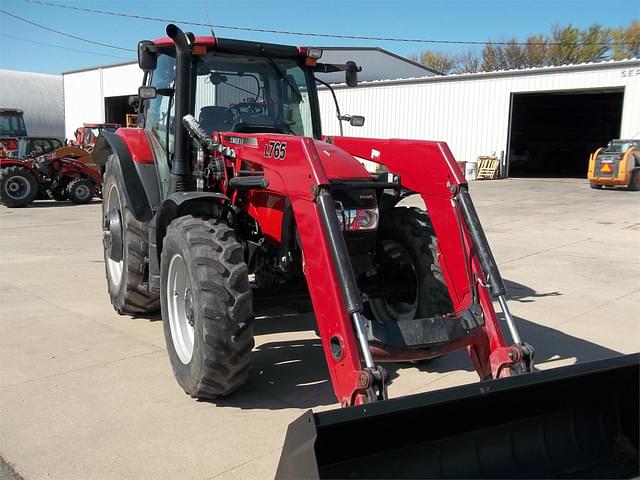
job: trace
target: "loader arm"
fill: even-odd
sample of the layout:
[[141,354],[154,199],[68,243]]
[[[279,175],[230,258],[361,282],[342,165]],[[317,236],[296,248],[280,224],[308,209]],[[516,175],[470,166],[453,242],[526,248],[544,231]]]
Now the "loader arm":
[[[314,141],[310,138],[281,135],[234,134],[232,142],[220,136],[225,147],[234,149],[236,161],[255,166],[262,170],[269,192],[289,197],[303,253],[303,267],[336,396],[342,405],[347,406],[373,399],[371,388],[383,388],[384,380],[370,358],[372,349],[379,356],[394,356],[379,345],[369,346],[359,330],[362,326],[358,318],[362,310],[348,255],[340,250],[329,224],[335,213],[332,201],[326,202],[330,181],[321,161]],[[440,261],[456,313],[465,311],[475,304],[481,307],[484,325],[464,338],[446,345],[441,353],[467,347],[474,365],[481,379],[497,377],[504,368],[521,359],[518,348],[505,345],[488,288],[484,287],[487,280],[478,259],[470,236],[456,202],[456,195],[466,186],[445,143],[392,140],[370,140],[335,138],[333,143],[357,157],[370,159],[372,149],[376,152],[374,160],[385,164],[402,178],[402,187],[421,194],[429,211],[436,234],[440,240]],[[273,142],[286,142],[286,160],[265,156],[265,149]],[[252,141],[238,141],[245,138]]]
[[[484,318],[483,330],[487,333],[468,345],[469,354],[476,370],[482,379],[496,378],[502,374],[509,374],[505,369],[509,364],[523,362],[521,371],[530,371],[533,352],[532,346],[523,345],[506,303],[506,291],[469,196],[466,181],[446,143],[442,142],[393,139],[378,139],[347,137],[326,137],[327,141],[343,149],[355,157],[385,165],[389,171],[400,176],[403,187],[420,195],[424,202],[439,242],[439,260],[455,310],[459,312],[469,308],[474,301],[481,305]],[[508,346],[505,342],[492,301],[492,297],[500,302],[515,345]],[[470,225],[480,232],[480,239],[471,235]],[[469,207],[473,218],[469,219]],[[465,213],[464,204],[468,207]]]

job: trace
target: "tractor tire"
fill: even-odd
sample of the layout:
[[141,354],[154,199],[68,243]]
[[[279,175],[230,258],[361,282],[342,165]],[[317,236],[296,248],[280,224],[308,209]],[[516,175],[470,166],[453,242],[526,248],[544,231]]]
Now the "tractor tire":
[[68,196],[67,191],[65,186],[65,189],[56,188],[51,190],[51,198],[56,201],[63,201],[67,200]]
[[244,260],[243,248],[237,239],[234,230],[219,220],[184,216],[174,220],[167,229],[164,239],[161,257],[161,305],[165,339],[173,371],[180,386],[192,397],[212,399],[232,393],[247,381],[250,364],[250,354],[254,345],[253,330],[250,323],[252,318],[252,293],[249,285],[248,268]]
[[437,240],[426,211],[417,208],[395,207],[382,214],[378,233],[379,237],[379,255],[384,255],[391,263],[397,274],[414,282],[407,296],[402,291],[400,297],[393,283],[393,275],[386,276],[390,281],[388,296],[369,299],[369,312],[374,320],[383,321],[393,321],[420,318],[428,318],[453,312],[453,306],[437,258]]
[[640,168],[637,168],[632,171],[630,181],[628,186],[627,187],[628,190],[633,191],[640,191]]
[[36,197],[38,193],[38,183],[36,177],[27,168],[16,166],[7,167],[0,170],[0,202],[10,208],[24,207],[32,202]]
[[104,256],[107,284],[112,305],[119,314],[145,314],[157,311],[159,307],[159,295],[149,292],[144,285],[145,258],[148,254],[148,224],[137,221],[131,212],[124,190],[124,183],[120,163],[111,155],[106,166],[103,190],[105,194],[102,206],[103,214]]
[[91,202],[95,188],[94,182],[86,178],[77,178],[69,183],[67,187],[67,192],[69,200],[76,204],[86,204]]

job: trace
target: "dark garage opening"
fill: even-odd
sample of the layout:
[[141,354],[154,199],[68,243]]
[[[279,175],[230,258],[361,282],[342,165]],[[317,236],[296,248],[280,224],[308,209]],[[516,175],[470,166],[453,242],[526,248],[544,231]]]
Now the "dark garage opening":
[[598,147],[606,145],[609,140],[619,137],[621,122],[624,90],[609,91],[590,91],[552,92],[512,95],[512,103],[509,140],[509,176],[576,177],[585,178],[587,174],[589,154]]
[[136,112],[134,108],[129,105],[129,95],[121,96],[105,97],[105,123],[117,123],[122,126],[126,126],[126,114],[135,114]]

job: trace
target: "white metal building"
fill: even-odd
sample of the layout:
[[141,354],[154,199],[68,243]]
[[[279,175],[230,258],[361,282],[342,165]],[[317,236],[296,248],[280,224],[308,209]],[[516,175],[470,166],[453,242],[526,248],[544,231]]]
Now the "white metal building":
[[17,108],[24,112],[25,125],[28,135],[35,137],[64,137],[64,118],[62,80],[61,75],[52,75],[6,70],[0,70],[0,108]]
[[[458,161],[475,161],[478,156],[494,154],[512,162],[511,175],[586,175],[588,155],[594,147],[604,145],[610,138],[638,138],[640,134],[640,59],[522,70],[442,76],[409,80],[366,82],[353,89],[340,85],[334,87],[343,113],[365,115],[365,126],[357,128],[344,124],[345,135],[368,137],[403,138],[446,141]],[[331,93],[324,89],[320,94],[323,130],[327,134],[339,134],[339,128]]]
[[[391,137],[446,141],[459,161],[474,161],[478,156],[494,154],[503,158],[504,170],[513,175],[552,175],[585,176],[589,152],[613,138],[640,136],[640,59],[521,70],[442,76],[380,49],[326,49],[322,61],[343,63],[350,58],[363,66],[362,82],[355,90],[339,84],[334,86],[342,112],[366,116],[365,126],[360,128],[344,125],[346,135],[369,137]],[[135,62],[63,73],[66,133],[70,137],[82,122],[121,121],[128,108],[128,96],[136,93],[142,76]],[[324,134],[339,133],[332,97],[325,87],[321,87],[320,98]]]

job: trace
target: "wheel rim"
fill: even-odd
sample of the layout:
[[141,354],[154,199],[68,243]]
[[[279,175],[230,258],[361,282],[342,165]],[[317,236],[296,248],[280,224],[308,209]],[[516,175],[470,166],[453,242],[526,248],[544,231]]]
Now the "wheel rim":
[[[107,255],[107,269],[110,281],[117,289],[122,281],[124,260],[115,261]],[[117,210],[120,216],[120,220],[122,220],[122,212],[118,190],[116,186],[112,185],[109,191],[107,202],[107,207],[106,211],[108,212],[113,209]],[[123,237],[124,233],[123,232],[120,244],[124,246]],[[107,234],[109,231],[107,225],[107,230],[103,233]]]
[[415,282],[413,290],[416,293],[410,301],[403,301],[396,298],[372,298],[370,301],[370,306],[375,319],[382,321],[391,320],[410,320],[416,318],[418,307],[418,277],[413,260],[408,251],[399,243],[393,240],[383,240],[382,245],[385,254],[395,267],[401,269],[404,274],[408,276],[410,282]]
[[166,288],[165,294],[167,302],[168,317],[173,345],[177,355],[181,362],[186,365],[190,362],[193,354],[194,342],[194,321],[193,306],[191,288],[184,259],[179,254],[175,254],[171,259],[168,269]]
[[4,189],[7,196],[16,200],[22,200],[26,199],[29,195],[31,191],[31,186],[28,180],[21,176],[15,176],[10,178],[6,184]]
[[75,195],[78,199],[83,200],[85,200],[90,197],[91,193],[91,189],[86,185],[82,184],[75,187]]

